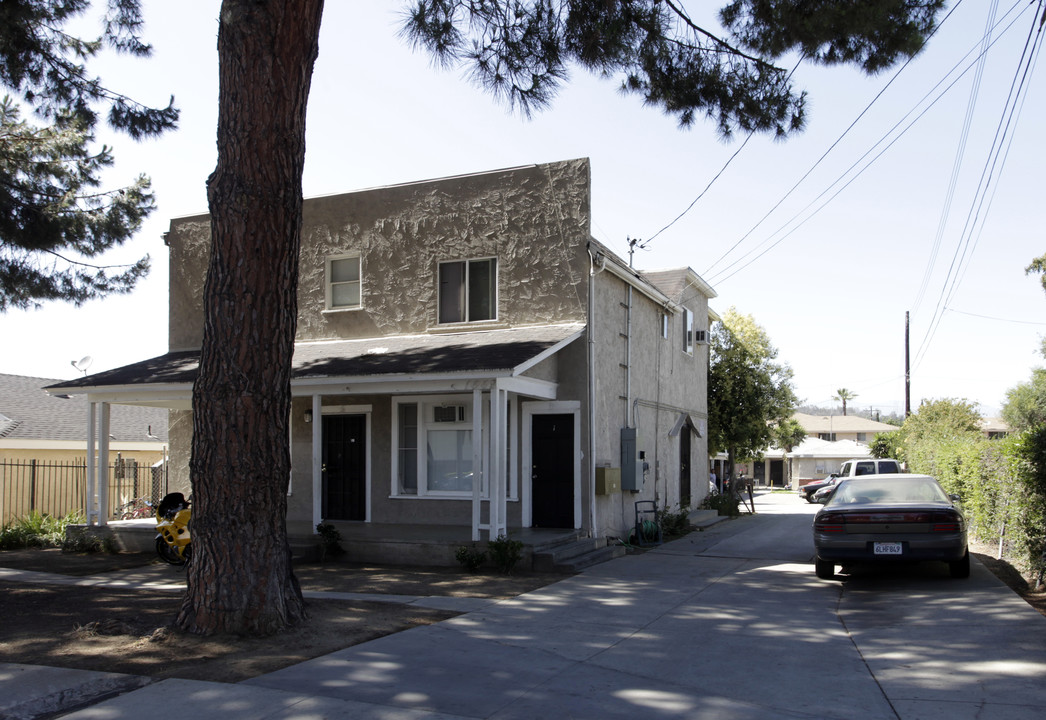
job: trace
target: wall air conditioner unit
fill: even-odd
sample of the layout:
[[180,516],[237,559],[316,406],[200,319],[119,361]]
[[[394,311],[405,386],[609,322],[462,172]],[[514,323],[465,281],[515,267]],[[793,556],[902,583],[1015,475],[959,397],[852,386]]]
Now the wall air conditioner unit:
[[702,345],[708,344],[708,336],[706,330],[694,330],[694,336],[695,344]]
[[466,419],[466,409],[464,405],[446,405],[442,406],[433,406],[433,423],[449,423],[464,422]]

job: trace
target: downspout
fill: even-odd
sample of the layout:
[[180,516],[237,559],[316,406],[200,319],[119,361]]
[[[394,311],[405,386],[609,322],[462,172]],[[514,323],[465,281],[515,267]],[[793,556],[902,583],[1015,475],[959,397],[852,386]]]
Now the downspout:
[[[596,503],[595,484],[596,462],[596,441],[595,436],[596,410],[595,405],[596,391],[594,319],[594,277],[606,268],[606,257],[601,252],[594,256],[589,246],[588,252],[590,259],[590,275],[588,287],[587,310],[588,342],[588,379],[587,398],[589,414],[588,423],[588,460],[590,496],[590,526],[593,539],[600,537],[596,517]],[[601,263],[598,272],[595,268],[597,261]]]

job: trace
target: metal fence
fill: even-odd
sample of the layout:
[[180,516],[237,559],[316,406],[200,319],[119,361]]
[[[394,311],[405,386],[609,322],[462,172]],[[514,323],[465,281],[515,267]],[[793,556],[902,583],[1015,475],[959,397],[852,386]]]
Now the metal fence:
[[[87,466],[85,458],[67,461],[10,460],[0,462],[0,526],[6,525],[34,512],[59,517],[84,510],[87,479]],[[133,459],[118,458],[108,469],[108,519],[119,519],[133,508],[142,508],[147,502],[155,506],[166,493],[168,484],[167,463],[152,466],[139,464]]]

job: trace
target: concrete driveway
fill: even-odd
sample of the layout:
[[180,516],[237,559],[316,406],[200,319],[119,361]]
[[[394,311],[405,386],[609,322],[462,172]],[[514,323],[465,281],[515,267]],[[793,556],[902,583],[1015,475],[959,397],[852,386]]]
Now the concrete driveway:
[[706,718],[710,719],[817,718],[948,718],[1041,718],[1046,702],[1046,621],[975,561],[969,580],[951,580],[944,568],[865,573],[842,581],[820,581],[813,575],[810,521],[816,509],[788,493],[758,496],[756,516],[720,524],[645,553],[614,560],[540,590],[435,625],[411,629],[235,685],[172,680],[157,683],[68,716],[72,718],[138,718],[145,708],[177,707],[179,715],[194,718],[498,718]]

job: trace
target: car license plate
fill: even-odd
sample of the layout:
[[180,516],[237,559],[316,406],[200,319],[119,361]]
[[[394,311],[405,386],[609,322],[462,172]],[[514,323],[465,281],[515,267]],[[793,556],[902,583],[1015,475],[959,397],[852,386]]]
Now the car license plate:
[[875,542],[873,548],[874,555],[902,555],[902,544],[897,542]]

